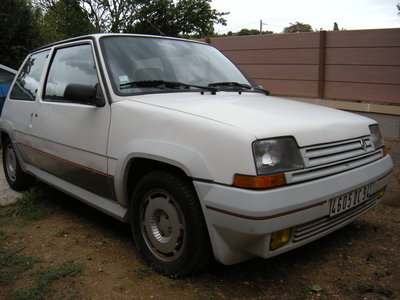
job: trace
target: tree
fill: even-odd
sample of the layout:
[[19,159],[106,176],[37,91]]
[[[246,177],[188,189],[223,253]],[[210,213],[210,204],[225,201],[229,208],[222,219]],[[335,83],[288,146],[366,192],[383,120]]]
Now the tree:
[[29,51],[41,45],[42,41],[38,38],[39,34],[39,29],[40,11],[36,9],[26,0],[2,0],[0,7],[0,26],[1,30],[0,39],[0,63],[7,65],[17,69]]
[[181,0],[177,1],[167,0],[148,0],[146,4],[139,9],[137,13],[137,22],[127,27],[126,32],[153,34],[162,34],[171,36],[188,35],[207,36],[213,34],[214,30],[214,24],[220,23],[226,26],[226,20],[222,17],[228,13],[222,13],[212,9],[210,4],[211,0]]
[[[232,34],[235,35],[239,36],[250,35],[259,35],[260,33],[261,32],[257,29],[249,29],[243,28],[245,29],[242,29],[236,33]],[[262,31],[261,34],[271,34],[274,32],[270,31]]]
[[335,21],[334,24],[333,31],[339,31],[340,30],[338,25]]
[[91,23],[86,13],[81,8],[79,4],[79,0],[64,0],[62,1],[53,2],[46,10],[42,21],[41,32],[43,42],[47,44],[53,42],[64,39],[96,32],[94,27]]
[[311,25],[298,22],[294,23],[290,23],[290,26],[284,28],[283,33],[291,33],[308,32],[313,32]]

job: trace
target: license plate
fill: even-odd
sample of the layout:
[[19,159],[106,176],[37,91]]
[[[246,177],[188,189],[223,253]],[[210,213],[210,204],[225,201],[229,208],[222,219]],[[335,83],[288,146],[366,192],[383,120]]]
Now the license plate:
[[329,201],[331,202],[330,209],[330,216],[334,216],[338,214],[342,213],[360,204],[369,198],[371,192],[372,184],[369,184],[351,192],[342,195],[334,198]]

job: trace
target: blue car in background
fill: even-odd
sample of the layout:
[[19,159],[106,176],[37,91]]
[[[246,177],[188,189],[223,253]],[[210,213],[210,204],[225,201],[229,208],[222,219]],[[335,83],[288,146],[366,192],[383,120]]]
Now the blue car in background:
[[6,96],[13,80],[17,72],[16,70],[12,69],[1,64],[0,65],[0,116],[3,107]]

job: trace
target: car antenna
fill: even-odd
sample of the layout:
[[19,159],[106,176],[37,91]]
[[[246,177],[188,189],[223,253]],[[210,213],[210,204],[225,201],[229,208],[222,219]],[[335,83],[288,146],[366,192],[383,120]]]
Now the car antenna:
[[161,36],[166,36],[166,34],[162,32],[159,28],[154,25],[148,20],[145,21],[148,22],[152,27],[158,31]]

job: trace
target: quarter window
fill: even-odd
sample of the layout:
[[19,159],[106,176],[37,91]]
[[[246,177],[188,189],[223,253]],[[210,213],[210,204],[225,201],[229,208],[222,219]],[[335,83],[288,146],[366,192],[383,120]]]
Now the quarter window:
[[34,101],[38,90],[42,73],[49,51],[46,51],[31,55],[26,61],[12,89],[10,96],[11,99],[24,100],[29,100]]
[[52,100],[69,101],[64,96],[64,91],[68,84],[81,84],[94,86],[98,83],[98,79],[92,52],[90,45],[85,44],[66,48],[57,49],[48,74],[44,97],[47,100]]

